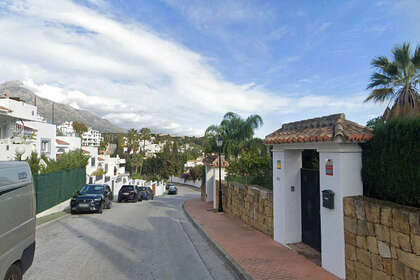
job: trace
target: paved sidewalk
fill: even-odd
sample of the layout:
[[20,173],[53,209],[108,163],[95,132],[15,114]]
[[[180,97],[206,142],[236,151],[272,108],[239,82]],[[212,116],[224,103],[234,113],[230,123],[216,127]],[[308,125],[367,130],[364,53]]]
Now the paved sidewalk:
[[266,235],[256,230],[236,219],[224,214],[215,213],[207,210],[212,208],[212,202],[203,202],[199,199],[193,199],[185,202],[184,208],[196,222],[200,224],[207,234],[214,240],[255,280],[262,279],[285,279],[289,280],[296,279],[326,280],[338,278],[319,267],[304,257],[276,242]]

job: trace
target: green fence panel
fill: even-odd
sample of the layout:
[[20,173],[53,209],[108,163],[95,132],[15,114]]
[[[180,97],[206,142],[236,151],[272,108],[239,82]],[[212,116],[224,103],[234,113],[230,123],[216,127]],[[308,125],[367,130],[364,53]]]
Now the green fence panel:
[[37,214],[52,207],[68,199],[78,190],[85,185],[86,176],[86,172],[85,168],[76,168],[74,169],[69,169],[51,173],[34,175],[34,183],[36,192]]

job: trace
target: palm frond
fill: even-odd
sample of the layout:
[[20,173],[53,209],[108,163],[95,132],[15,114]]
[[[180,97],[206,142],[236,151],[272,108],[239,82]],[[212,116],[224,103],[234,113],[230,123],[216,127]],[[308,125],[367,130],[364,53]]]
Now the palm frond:
[[370,79],[372,81],[368,84],[367,89],[369,89],[374,88],[378,86],[388,86],[392,84],[393,83],[393,79],[387,75],[382,74],[377,72],[373,73]]
[[392,52],[394,56],[394,64],[399,68],[405,71],[408,65],[411,61],[410,56],[410,44],[408,43],[404,43],[401,45],[397,45],[397,46],[393,48]]
[[415,49],[414,55],[411,60],[413,64],[414,64],[417,69],[420,68],[420,44],[418,47],[417,45],[416,51]]
[[365,102],[372,100],[376,102],[380,101],[381,102],[386,101],[384,100],[390,99],[394,97],[394,92],[392,88],[376,88],[378,89],[374,89],[370,94],[364,101]]

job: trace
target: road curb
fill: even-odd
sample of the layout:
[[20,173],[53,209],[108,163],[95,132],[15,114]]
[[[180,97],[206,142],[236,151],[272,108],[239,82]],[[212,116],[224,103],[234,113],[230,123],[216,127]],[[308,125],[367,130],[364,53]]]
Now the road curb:
[[[53,219],[51,220],[38,225],[36,225],[36,229],[39,229],[50,224],[58,221],[66,217],[69,217],[71,214],[68,213],[64,215]],[[53,212],[52,214],[54,214]]]
[[252,277],[242,269],[242,268],[224,249],[210,236],[207,233],[203,228],[188,212],[185,208],[185,200],[182,205],[182,207],[187,217],[198,230],[208,241],[211,246],[221,255],[224,260],[226,264],[228,264],[239,279],[244,280],[252,280]]

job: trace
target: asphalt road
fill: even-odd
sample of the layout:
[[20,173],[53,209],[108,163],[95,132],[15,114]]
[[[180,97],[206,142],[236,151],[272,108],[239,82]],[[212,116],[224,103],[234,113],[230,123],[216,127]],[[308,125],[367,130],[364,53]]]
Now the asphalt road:
[[113,203],[112,209],[104,210],[103,214],[85,214],[69,216],[38,228],[36,239],[37,244],[34,263],[24,276],[25,280],[34,279],[41,280],[94,279],[109,280],[124,279],[191,279],[195,280],[206,279],[236,279],[229,266],[224,263],[218,254],[190,222],[183,211],[182,204],[185,199],[199,197],[199,192],[186,187],[179,187],[178,195],[171,196],[165,195],[154,200],[135,203]]

